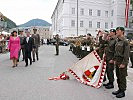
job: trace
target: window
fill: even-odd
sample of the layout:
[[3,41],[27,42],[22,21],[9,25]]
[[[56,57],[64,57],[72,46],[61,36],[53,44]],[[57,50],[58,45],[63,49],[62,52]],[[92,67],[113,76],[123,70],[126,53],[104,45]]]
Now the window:
[[89,16],[92,16],[92,9],[89,9]]
[[97,16],[101,16],[101,10],[97,10]]
[[130,11],[129,16],[132,16],[132,11]]
[[74,16],[75,12],[75,8],[72,8],[72,13]]
[[108,17],[108,11],[105,11],[105,17]]
[[82,7],[80,10],[80,15],[84,15],[84,9]]
[[71,27],[75,27],[75,20],[71,20]]
[[114,10],[111,11],[111,16],[114,16]]
[[111,28],[113,28],[113,22],[111,22]]
[[89,21],[89,28],[92,28],[92,21]]
[[83,27],[83,23],[84,25],[83,21],[80,21],[80,27]]
[[97,22],[97,28],[100,28],[100,22]]
[[105,29],[108,29],[108,22],[105,22]]

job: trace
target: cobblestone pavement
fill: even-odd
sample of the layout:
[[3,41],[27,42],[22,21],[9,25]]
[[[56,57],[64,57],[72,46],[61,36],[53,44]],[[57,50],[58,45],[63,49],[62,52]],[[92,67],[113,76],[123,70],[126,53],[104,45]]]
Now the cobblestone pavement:
[[[53,76],[57,76],[68,68],[73,64],[79,60],[69,51],[69,47],[60,47],[60,54],[59,56],[55,56],[55,47],[53,46],[46,46],[46,45],[40,47],[39,57],[39,61],[37,61],[30,66],[24,68],[25,64],[25,63],[21,61],[18,66],[17,68],[11,68],[12,64],[10,60],[9,59],[9,54],[1,54],[0,57],[0,100],[118,100],[110,93],[118,88],[115,83],[115,89],[107,90],[103,87],[99,88],[101,89],[96,89],[92,87],[86,86],[77,82],[72,76],[71,80],[62,81],[49,81],[48,78]],[[128,85],[128,87],[126,93],[126,97],[120,100],[132,100],[133,96],[133,69],[129,68]]]

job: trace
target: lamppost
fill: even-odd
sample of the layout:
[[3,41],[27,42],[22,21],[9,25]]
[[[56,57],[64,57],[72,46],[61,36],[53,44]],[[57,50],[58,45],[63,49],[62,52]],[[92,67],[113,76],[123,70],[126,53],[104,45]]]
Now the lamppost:
[[78,0],[77,1],[77,37],[78,35],[78,8],[79,10],[78,5]]

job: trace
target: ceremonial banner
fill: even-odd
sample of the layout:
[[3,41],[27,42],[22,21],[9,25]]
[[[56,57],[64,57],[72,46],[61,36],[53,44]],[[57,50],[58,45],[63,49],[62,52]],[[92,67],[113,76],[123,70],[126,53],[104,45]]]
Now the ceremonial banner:
[[[102,61],[96,51],[94,51],[92,52],[82,59],[75,64],[70,68],[66,71],[72,74],[78,81],[86,85],[92,86],[92,87],[96,88],[100,88],[102,84],[103,81],[106,68],[106,65],[105,58],[104,56]],[[60,77],[49,78],[49,80],[60,80],[60,79],[64,80],[69,79],[69,76],[65,74],[67,74],[68,73],[64,73],[59,76]]]
[[128,22],[129,10],[130,4],[130,0],[126,0],[126,4],[125,13],[125,27],[128,27]]

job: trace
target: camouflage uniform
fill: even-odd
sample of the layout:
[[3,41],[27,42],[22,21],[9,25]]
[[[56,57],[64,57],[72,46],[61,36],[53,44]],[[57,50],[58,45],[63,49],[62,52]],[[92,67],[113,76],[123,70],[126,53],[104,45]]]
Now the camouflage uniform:
[[108,46],[108,42],[107,41],[102,39],[102,36],[100,36],[99,39],[99,47],[98,51],[97,51],[101,59],[103,58],[104,51],[107,46]]
[[[118,38],[116,42],[115,48],[114,61],[115,59],[116,71],[117,81],[119,89],[119,90],[124,92],[125,91],[127,86],[126,85],[126,80],[127,72],[127,68],[129,56],[129,48],[130,50],[128,42],[124,37],[122,38]],[[126,66],[123,68],[119,68],[121,64],[123,64]]]
[[59,47],[60,39],[58,33],[55,38],[56,42],[55,46],[56,48],[56,55],[59,55]]
[[38,56],[38,52],[40,44],[40,35],[38,34],[32,34],[33,41],[34,43],[33,44],[33,48],[32,52],[33,56],[33,62],[35,62],[35,53],[36,55],[37,60],[39,60]]
[[133,68],[133,42],[131,43],[130,44],[130,55],[131,65],[132,63],[131,68]]
[[[109,88],[108,89],[112,87],[113,89],[114,85],[113,87],[114,77],[114,71],[113,73],[114,69],[114,63],[110,63],[110,60],[113,60],[114,56],[115,46],[116,41],[116,37],[114,36],[113,38],[112,36],[108,42],[108,45],[105,51],[106,57],[106,62],[107,64],[106,69],[107,75],[109,82],[107,87],[105,88]],[[109,86],[109,84],[110,84],[110,85]]]

